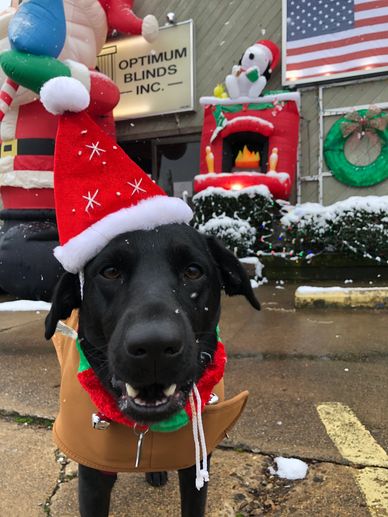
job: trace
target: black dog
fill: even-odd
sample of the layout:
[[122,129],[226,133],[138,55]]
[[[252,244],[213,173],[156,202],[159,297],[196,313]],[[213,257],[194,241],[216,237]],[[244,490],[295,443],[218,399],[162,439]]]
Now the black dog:
[[[220,295],[222,287],[228,295],[244,295],[255,309],[261,308],[254,295],[248,278],[238,259],[213,238],[203,236],[187,225],[171,224],[149,231],[136,231],[120,235],[112,240],[85,268],[84,296],[81,300],[78,276],[65,272],[55,291],[52,308],[46,320],[46,338],[53,336],[59,319],[66,319],[74,308],[80,308],[79,332],[85,355],[105,387],[119,399],[122,411],[137,422],[150,423],[164,420],[183,406],[194,382],[198,380],[212,357],[217,344],[216,329],[220,314]],[[107,475],[99,471],[80,465],[79,472],[79,503],[82,517],[106,517],[109,511],[110,493],[116,477]],[[206,486],[199,492],[195,486],[195,467],[179,470],[182,516],[198,517],[204,515],[206,500]],[[166,395],[166,389],[176,384],[174,395]],[[135,393],[122,397],[128,384]]]

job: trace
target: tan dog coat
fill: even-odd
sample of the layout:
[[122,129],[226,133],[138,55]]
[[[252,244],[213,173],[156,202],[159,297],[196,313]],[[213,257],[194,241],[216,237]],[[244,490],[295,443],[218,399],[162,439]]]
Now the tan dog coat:
[[[91,422],[92,414],[98,411],[77,379],[79,356],[74,339],[56,332],[53,339],[61,369],[60,409],[53,428],[54,440],[60,450],[76,462],[100,470],[116,472],[140,472],[183,469],[195,464],[195,456],[193,434],[191,422],[179,430],[172,432],[149,432],[144,436],[139,467],[135,469],[135,460],[138,437],[133,429],[122,424],[112,422],[107,430],[94,429]],[[208,453],[212,452],[217,445],[223,440],[227,432],[237,421],[246,404],[248,392],[244,391],[231,399],[224,401],[224,388],[222,380],[213,390],[220,398],[217,404],[204,406],[203,421]],[[78,323],[78,311],[74,311],[66,324],[76,330]]]

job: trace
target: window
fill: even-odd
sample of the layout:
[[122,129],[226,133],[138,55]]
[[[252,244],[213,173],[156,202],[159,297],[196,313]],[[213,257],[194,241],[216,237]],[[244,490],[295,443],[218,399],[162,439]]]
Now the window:
[[199,173],[200,151],[200,135],[189,135],[183,137],[159,138],[151,140],[142,140],[127,142],[120,142],[121,146],[131,159],[136,163],[160,185],[168,195],[178,197],[193,196],[193,179],[195,175]]

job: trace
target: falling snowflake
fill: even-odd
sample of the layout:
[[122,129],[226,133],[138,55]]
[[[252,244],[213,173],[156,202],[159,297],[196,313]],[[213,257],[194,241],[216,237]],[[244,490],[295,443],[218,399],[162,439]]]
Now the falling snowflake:
[[132,193],[131,194],[131,198],[134,194],[142,192],[146,194],[146,190],[141,187],[140,186],[142,182],[143,178],[138,179],[140,180],[134,180],[134,183],[128,182],[127,182],[133,189]]
[[90,160],[94,157],[94,154],[97,154],[97,156],[100,156],[101,153],[106,152],[104,149],[98,147],[99,145],[99,141],[95,143],[93,143],[90,145],[86,144],[88,145],[85,146],[93,150],[92,151],[89,157],[89,161]]
[[85,206],[85,211],[88,212],[89,208],[94,209],[94,205],[102,206],[101,205],[101,204],[95,200],[96,197],[99,191],[98,188],[92,196],[90,192],[91,191],[89,191],[87,196],[81,196],[88,201],[86,208]]

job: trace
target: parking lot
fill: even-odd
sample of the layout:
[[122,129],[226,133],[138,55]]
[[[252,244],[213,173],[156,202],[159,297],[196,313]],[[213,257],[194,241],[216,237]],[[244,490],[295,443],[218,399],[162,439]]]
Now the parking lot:
[[[388,422],[387,399],[388,377],[388,348],[386,332],[387,311],[335,309],[294,309],[294,284],[270,284],[257,289],[263,310],[257,313],[240,297],[224,299],[221,326],[221,334],[229,355],[226,378],[227,396],[244,389],[251,391],[246,411],[228,438],[215,452],[212,461],[208,508],[208,516],[288,515],[303,516],[388,516]],[[65,517],[77,515],[76,465],[59,455],[52,444],[50,424],[56,413],[59,382],[59,371],[52,345],[43,338],[44,313],[28,312],[18,313],[0,312],[0,465],[3,475],[0,515]],[[177,476],[173,473],[166,487],[158,489],[146,485],[142,475],[120,475],[112,502],[112,516],[179,515]],[[269,470],[276,456],[299,458],[309,465],[306,479],[292,481],[271,475]]]

